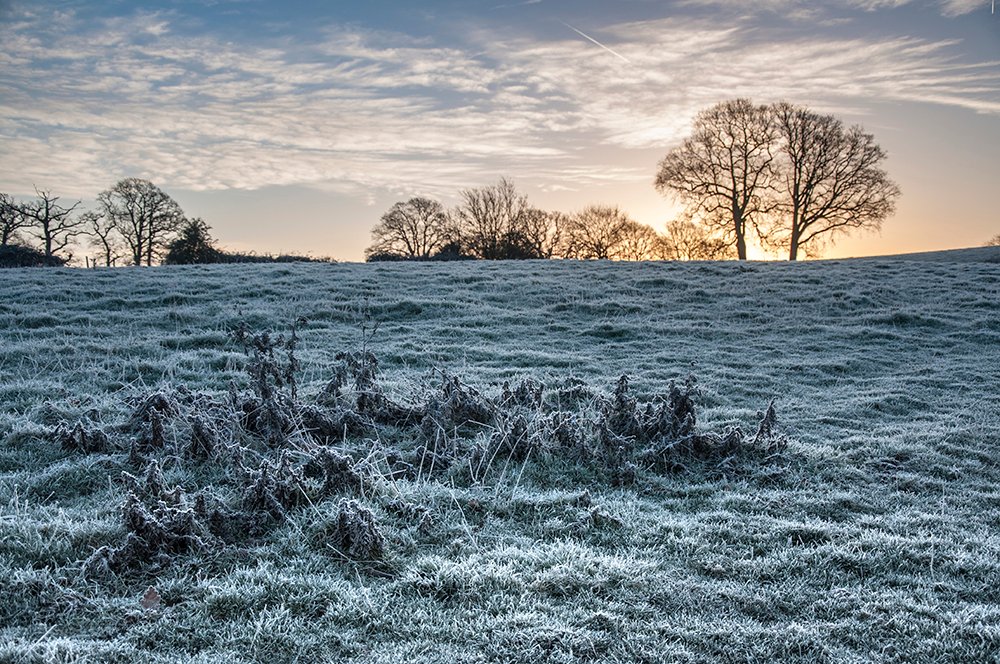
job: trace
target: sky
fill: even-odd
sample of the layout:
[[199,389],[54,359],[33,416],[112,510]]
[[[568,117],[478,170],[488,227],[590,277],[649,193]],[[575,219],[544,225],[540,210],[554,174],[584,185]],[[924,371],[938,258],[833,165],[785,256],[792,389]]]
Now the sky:
[[889,154],[884,166],[903,191],[895,213],[880,230],[843,238],[822,254],[829,258],[977,246],[1000,232],[1000,17],[989,0],[762,0],[755,2],[724,0],[471,0],[328,2],[245,0],[175,0],[171,2],[0,0],[0,191],[27,198],[39,187],[88,206],[119,178],[149,178],[178,201],[187,214],[204,218],[223,247],[236,250],[307,253],[361,261],[373,225],[394,202],[421,194],[454,206],[461,190],[510,177],[536,207],[572,212],[592,203],[614,204],[660,231],[679,208],[653,188],[657,162],[688,134],[696,112],[723,100],[745,96],[761,104],[785,99],[863,126]]

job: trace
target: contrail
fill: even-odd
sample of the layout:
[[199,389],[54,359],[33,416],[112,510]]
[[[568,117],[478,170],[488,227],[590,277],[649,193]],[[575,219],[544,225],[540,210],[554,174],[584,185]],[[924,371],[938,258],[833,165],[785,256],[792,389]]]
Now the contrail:
[[566,27],[572,30],[589,41],[612,54],[627,63],[631,64],[630,60],[624,56],[581,31],[566,22],[558,21]]

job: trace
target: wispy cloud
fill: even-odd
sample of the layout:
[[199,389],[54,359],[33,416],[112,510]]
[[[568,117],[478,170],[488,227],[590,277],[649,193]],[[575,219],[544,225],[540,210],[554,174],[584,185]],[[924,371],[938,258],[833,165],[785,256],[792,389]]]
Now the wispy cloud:
[[992,3],[982,0],[941,0],[942,13],[946,16],[957,16],[967,14],[977,10],[985,11],[988,8],[992,8]]
[[524,0],[519,2],[508,3],[497,5],[491,8],[494,10],[512,8],[533,5],[541,4],[543,0]]
[[34,183],[74,196],[91,196],[124,175],[146,176],[165,186],[194,189],[253,188],[291,183],[360,192],[374,188],[394,192],[447,193],[512,172],[545,188],[586,188],[609,181],[645,181],[650,173],[601,160],[605,150],[665,149],[683,137],[694,114],[706,105],[741,94],[763,101],[784,98],[830,110],[861,109],[873,101],[913,101],[1000,114],[1000,75],[996,63],[968,64],[955,59],[956,43],[911,38],[774,40],[746,23],[731,28],[689,19],[664,19],[603,26],[598,46],[618,56],[581,58],[579,37],[568,35],[544,41],[494,32],[470,33],[463,47],[398,34],[332,25],[312,41],[275,40],[245,45],[206,35],[187,35],[163,13],[86,23],[67,13],[55,20],[21,13],[3,35],[0,56],[0,161],[0,190],[29,194]]
[[[818,3],[813,0],[759,0],[753,3],[747,3],[741,0],[682,0],[682,5],[689,6],[718,7],[745,14],[764,12],[781,13],[787,16],[805,18],[814,18],[826,10],[838,8],[845,9],[857,9],[872,11],[891,9],[913,4],[915,0],[833,0],[829,2]],[[943,16],[952,17],[963,15],[979,9],[987,9],[991,6],[988,0],[937,0],[933,3]]]

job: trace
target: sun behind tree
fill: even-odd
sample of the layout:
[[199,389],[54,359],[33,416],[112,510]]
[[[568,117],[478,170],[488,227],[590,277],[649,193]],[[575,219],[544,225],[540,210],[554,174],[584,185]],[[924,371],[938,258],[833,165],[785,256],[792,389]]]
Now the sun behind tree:
[[661,160],[655,182],[660,193],[676,195],[686,206],[685,215],[718,232],[726,244],[734,248],[740,261],[747,258],[747,238],[752,229],[766,247],[787,250],[789,260],[796,260],[801,252],[815,252],[838,235],[858,229],[879,229],[883,220],[893,213],[900,190],[881,166],[887,154],[861,126],[845,127],[839,119],[784,102],[768,106],[756,105],[744,98],[723,102],[698,113],[691,136]]

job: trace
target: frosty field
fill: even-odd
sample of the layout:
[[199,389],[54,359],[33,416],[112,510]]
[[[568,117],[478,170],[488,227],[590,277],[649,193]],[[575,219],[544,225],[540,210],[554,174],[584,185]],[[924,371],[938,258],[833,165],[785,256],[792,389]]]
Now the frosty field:
[[[802,263],[585,263],[553,261],[371,264],[228,265],[106,270],[6,270],[0,278],[0,661],[700,662],[998,662],[1000,651],[1000,248],[926,255]],[[254,334],[267,330],[286,339],[295,325],[297,366],[289,366],[286,348]],[[691,376],[696,422],[668,415],[684,411]],[[778,425],[760,433],[761,414],[773,399]],[[363,350],[378,358],[376,383]]]

